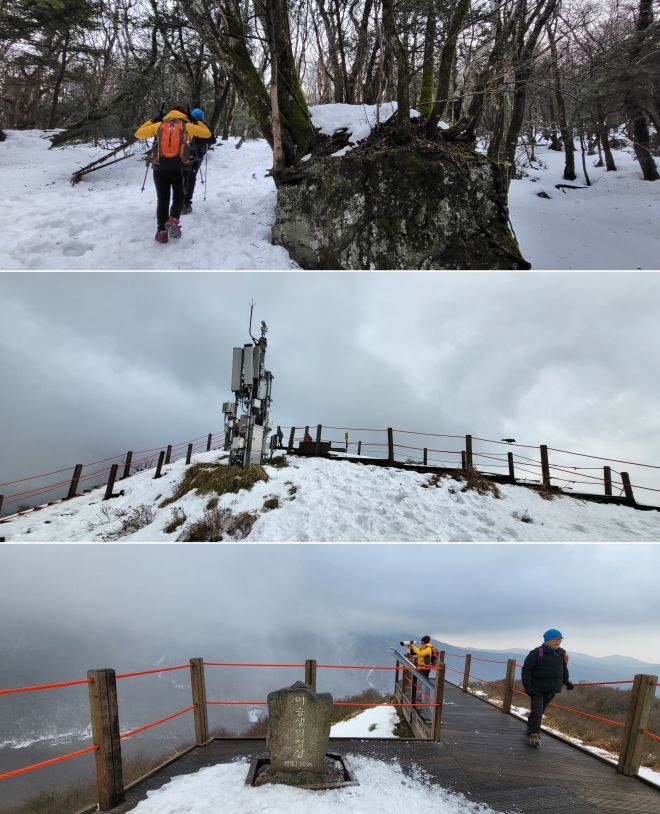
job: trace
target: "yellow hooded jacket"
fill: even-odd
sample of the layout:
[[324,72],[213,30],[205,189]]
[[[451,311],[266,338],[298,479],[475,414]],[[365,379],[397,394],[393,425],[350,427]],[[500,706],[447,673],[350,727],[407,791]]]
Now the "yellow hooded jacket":
[[[413,644],[411,645],[411,649],[418,657],[418,667],[421,669],[425,669],[429,670],[431,667],[430,660],[432,656],[432,645],[430,642],[426,644],[422,644],[422,648],[418,648]],[[429,657],[429,664],[425,664],[425,657]]]
[[[186,129],[189,136],[191,137],[211,138],[212,134],[208,127],[201,122],[194,124],[189,121],[186,115],[175,110],[171,110],[163,119],[183,119],[186,123]],[[135,135],[137,139],[147,139],[155,136],[160,126],[160,122],[153,122],[149,120],[136,130]]]

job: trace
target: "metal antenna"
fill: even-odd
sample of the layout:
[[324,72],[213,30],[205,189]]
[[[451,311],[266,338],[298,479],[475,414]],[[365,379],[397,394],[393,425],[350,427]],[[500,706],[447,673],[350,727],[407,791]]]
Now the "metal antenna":
[[250,314],[249,330],[249,334],[254,343],[257,344],[257,340],[252,336],[251,332],[251,328],[253,309],[255,304],[253,300],[250,304],[251,309]]

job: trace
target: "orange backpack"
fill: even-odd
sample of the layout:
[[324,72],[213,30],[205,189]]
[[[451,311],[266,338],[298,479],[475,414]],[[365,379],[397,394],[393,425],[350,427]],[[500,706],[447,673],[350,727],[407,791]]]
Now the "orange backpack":
[[189,164],[192,158],[190,139],[186,126],[186,122],[180,119],[166,119],[161,122],[156,138],[156,142],[154,146],[155,158],[154,164],[162,168],[174,168]]

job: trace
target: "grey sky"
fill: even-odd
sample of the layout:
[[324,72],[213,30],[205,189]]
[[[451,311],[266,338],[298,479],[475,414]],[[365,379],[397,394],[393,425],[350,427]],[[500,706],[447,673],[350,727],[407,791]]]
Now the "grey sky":
[[568,545],[434,545],[309,545],[125,546],[110,545],[8,546],[0,547],[0,615],[6,635],[17,629],[51,630],[79,641],[86,652],[107,640],[122,642],[126,651],[172,649],[187,659],[190,648],[204,648],[205,657],[254,661],[288,660],[317,647],[319,641],[338,643],[352,636],[418,637],[425,633],[460,646],[500,649],[533,646],[547,627],[558,627],[564,634],[568,649],[596,656],[625,655],[656,663],[660,660],[660,594],[657,589],[660,560],[660,546]]
[[[0,482],[99,459],[121,452],[178,442],[222,429],[221,402],[229,398],[231,348],[247,341],[248,300],[256,300],[255,319],[269,324],[268,366],[275,375],[273,408],[275,423],[397,428],[493,438],[514,437],[519,441],[650,463],[660,463],[660,383],[656,374],[659,326],[660,278],[657,274],[602,273],[6,273],[0,276],[1,415]],[[630,471],[634,481],[660,488],[660,480],[652,470]],[[638,494],[638,500],[655,500],[650,492]]]

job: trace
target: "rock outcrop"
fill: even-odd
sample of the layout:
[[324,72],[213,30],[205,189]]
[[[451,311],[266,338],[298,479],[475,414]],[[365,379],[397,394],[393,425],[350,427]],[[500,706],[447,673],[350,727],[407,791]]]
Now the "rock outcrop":
[[285,171],[278,188],[276,220],[272,230],[273,242],[285,247],[296,262],[305,269],[529,269],[509,228],[505,166],[490,160],[462,142],[439,142],[420,144],[419,138],[405,148],[388,144],[380,149],[378,142],[370,138],[342,156],[313,158]]

